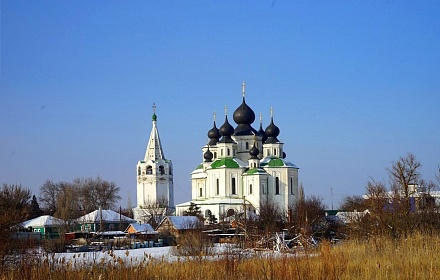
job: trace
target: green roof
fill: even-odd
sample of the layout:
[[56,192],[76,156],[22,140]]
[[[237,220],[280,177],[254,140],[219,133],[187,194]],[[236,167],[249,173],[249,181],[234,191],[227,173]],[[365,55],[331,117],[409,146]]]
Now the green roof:
[[203,163],[202,163],[198,165],[196,169],[197,170],[198,169],[202,169],[203,167]]
[[269,162],[261,163],[262,166],[276,167],[280,167],[285,166],[285,163],[279,158],[273,158],[268,161]]
[[211,165],[211,168],[218,168],[222,167],[231,168],[238,168],[240,167],[238,163],[232,158],[223,158],[215,160]]

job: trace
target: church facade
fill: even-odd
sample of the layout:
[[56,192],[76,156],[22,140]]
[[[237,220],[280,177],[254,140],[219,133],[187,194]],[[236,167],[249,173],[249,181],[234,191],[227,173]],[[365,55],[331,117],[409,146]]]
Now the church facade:
[[133,209],[134,219],[145,224],[152,216],[164,216],[170,212],[174,207],[173,171],[172,161],[165,158],[161,143],[157,126],[156,106],[153,104],[152,127],[144,159],[137,162],[136,170],[137,178],[137,207]]
[[287,215],[289,208],[295,204],[298,198],[298,167],[286,160],[286,154],[284,150],[284,144],[277,139],[281,131],[275,124],[272,109],[270,123],[264,130],[262,126],[262,118],[260,113],[260,126],[258,131],[252,127],[255,120],[255,113],[247,104],[245,98],[245,86],[243,82],[242,87],[242,102],[233,113],[233,119],[236,124],[235,129],[229,122],[226,107],[224,123],[217,129],[215,115],[213,126],[208,132],[209,142],[202,149],[202,161],[191,174],[191,187],[192,201],[176,205],[176,215],[183,215],[191,205],[196,205],[207,220],[213,217],[219,221],[224,218],[239,214],[258,215],[262,207],[269,204],[274,206]]

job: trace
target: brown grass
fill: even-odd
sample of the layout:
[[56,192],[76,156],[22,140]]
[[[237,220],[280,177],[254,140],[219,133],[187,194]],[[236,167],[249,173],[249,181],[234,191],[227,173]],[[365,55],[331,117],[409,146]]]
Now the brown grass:
[[440,236],[414,235],[410,238],[397,240],[380,237],[366,241],[348,241],[336,246],[332,246],[328,243],[324,242],[314,251],[299,253],[295,256],[290,254],[250,256],[242,253],[231,253],[208,260],[201,258],[182,258],[175,262],[169,263],[165,261],[148,259],[140,265],[131,265],[129,260],[124,261],[115,257],[112,261],[105,263],[101,262],[75,269],[68,263],[55,263],[49,259],[30,258],[23,260],[22,264],[14,268],[10,267],[0,272],[0,279],[131,279],[238,279],[387,279],[436,279],[440,272],[440,260],[437,250],[440,244]]

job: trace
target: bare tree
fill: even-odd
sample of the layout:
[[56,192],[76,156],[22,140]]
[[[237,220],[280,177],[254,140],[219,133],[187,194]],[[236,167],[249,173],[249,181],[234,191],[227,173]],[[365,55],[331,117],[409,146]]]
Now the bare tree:
[[42,203],[42,208],[51,212],[51,214],[55,213],[56,210],[57,198],[59,190],[59,184],[55,183],[51,180],[47,180],[40,188],[40,194],[39,198],[41,205]]
[[286,222],[285,215],[278,205],[273,202],[272,200],[263,198],[260,202],[259,213],[258,218],[256,222],[258,227],[263,230],[267,233],[281,230],[283,226],[284,222]]
[[166,216],[171,215],[172,211],[169,207],[168,201],[166,197],[160,197],[156,200],[152,199],[147,200],[143,206],[142,207],[141,206],[144,223],[149,223],[155,228],[162,219]]
[[342,210],[347,211],[363,211],[367,209],[366,203],[364,198],[361,196],[355,195],[351,195],[353,196],[348,196],[344,197],[339,208]]
[[308,234],[310,234],[311,229],[313,224],[320,218],[324,216],[325,212],[325,206],[323,202],[322,198],[313,195],[304,199],[299,199],[297,203],[293,207],[293,221],[295,226],[302,231]]
[[417,187],[420,187],[421,180],[421,176],[420,172],[421,164],[412,153],[408,153],[406,157],[400,157],[398,161],[393,163],[391,167],[387,169],[390,179],[391,183],[391,187],[393,191],[399,198],[403,198],[405,205],[406,209],[406,213],[410,213],[411,209],[410,197],[417,191]]
[[104,209],[110,209],[115,207],[116,202],[122,198],[118,194],[120,188],[116,186],[115,182],[110,182],[97,177],[96,179],[90,178],[83,179],[79,178],[74,179],[74,183],[77,187],[79,192],[81,208],[87,213],[95,210],[101,207]]
[[64,231],[68,231],[73,223],[75,218],[76,220],[81,214],[80,209],[80,205],[77,186],[71,183],[63,182],[59,182],[59,192],[57,198],[57,211],[55,212],[55,216],[65,221]]
[[10,227],[18,224],[28,219],[28,212],[30,204],[31,194],[31,190],[24,188],[20,185],[14,184],[4,184],[0,190],[0,231],[9,231]]

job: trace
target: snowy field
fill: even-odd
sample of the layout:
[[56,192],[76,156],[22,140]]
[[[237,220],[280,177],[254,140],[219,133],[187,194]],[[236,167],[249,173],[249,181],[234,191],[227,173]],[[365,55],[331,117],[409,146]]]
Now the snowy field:
[[150,261],[168,261],[170,262],[178,260],[178,256],[173,255],[171,251],[173,247],[155,247],[153,248],[145,248],[125,250],[94,251],[87,252],[67,253],[61,253],[47,254],[48,258],[56,263],[69,263],[74,266],[84,264],[97,264],[101,263],[106,264],[110,264],[113,262],[118,263],[122,262],[126,264],[136,265],[141,262]]
[[[173,253],[175,247],[155,247],[153,248],[145,248],[125,250],[96,251],[90,252],[66,253],[60,253],[46,254],[44,258],[48,258],[51,263],[58,264],[67,265],[71,267],[76,267],[84,265],[101,264],[105,264],[109,265],[114,264],[137,265],[144,262],[170,262],[186,260],[189,258],[188,257],[178,256]],[[214,259],[222,258],[226,254],[238,254],[244,257],[276,257],[286,253],[267,251],[260,252],[252,250],[242,250],[234,248],[229,245],[217,245],[214,248],[214,252],[211,256],[206,256],[203,258],[215,260]],[[289,255],[293,256],[296,254],[291,254]]]

